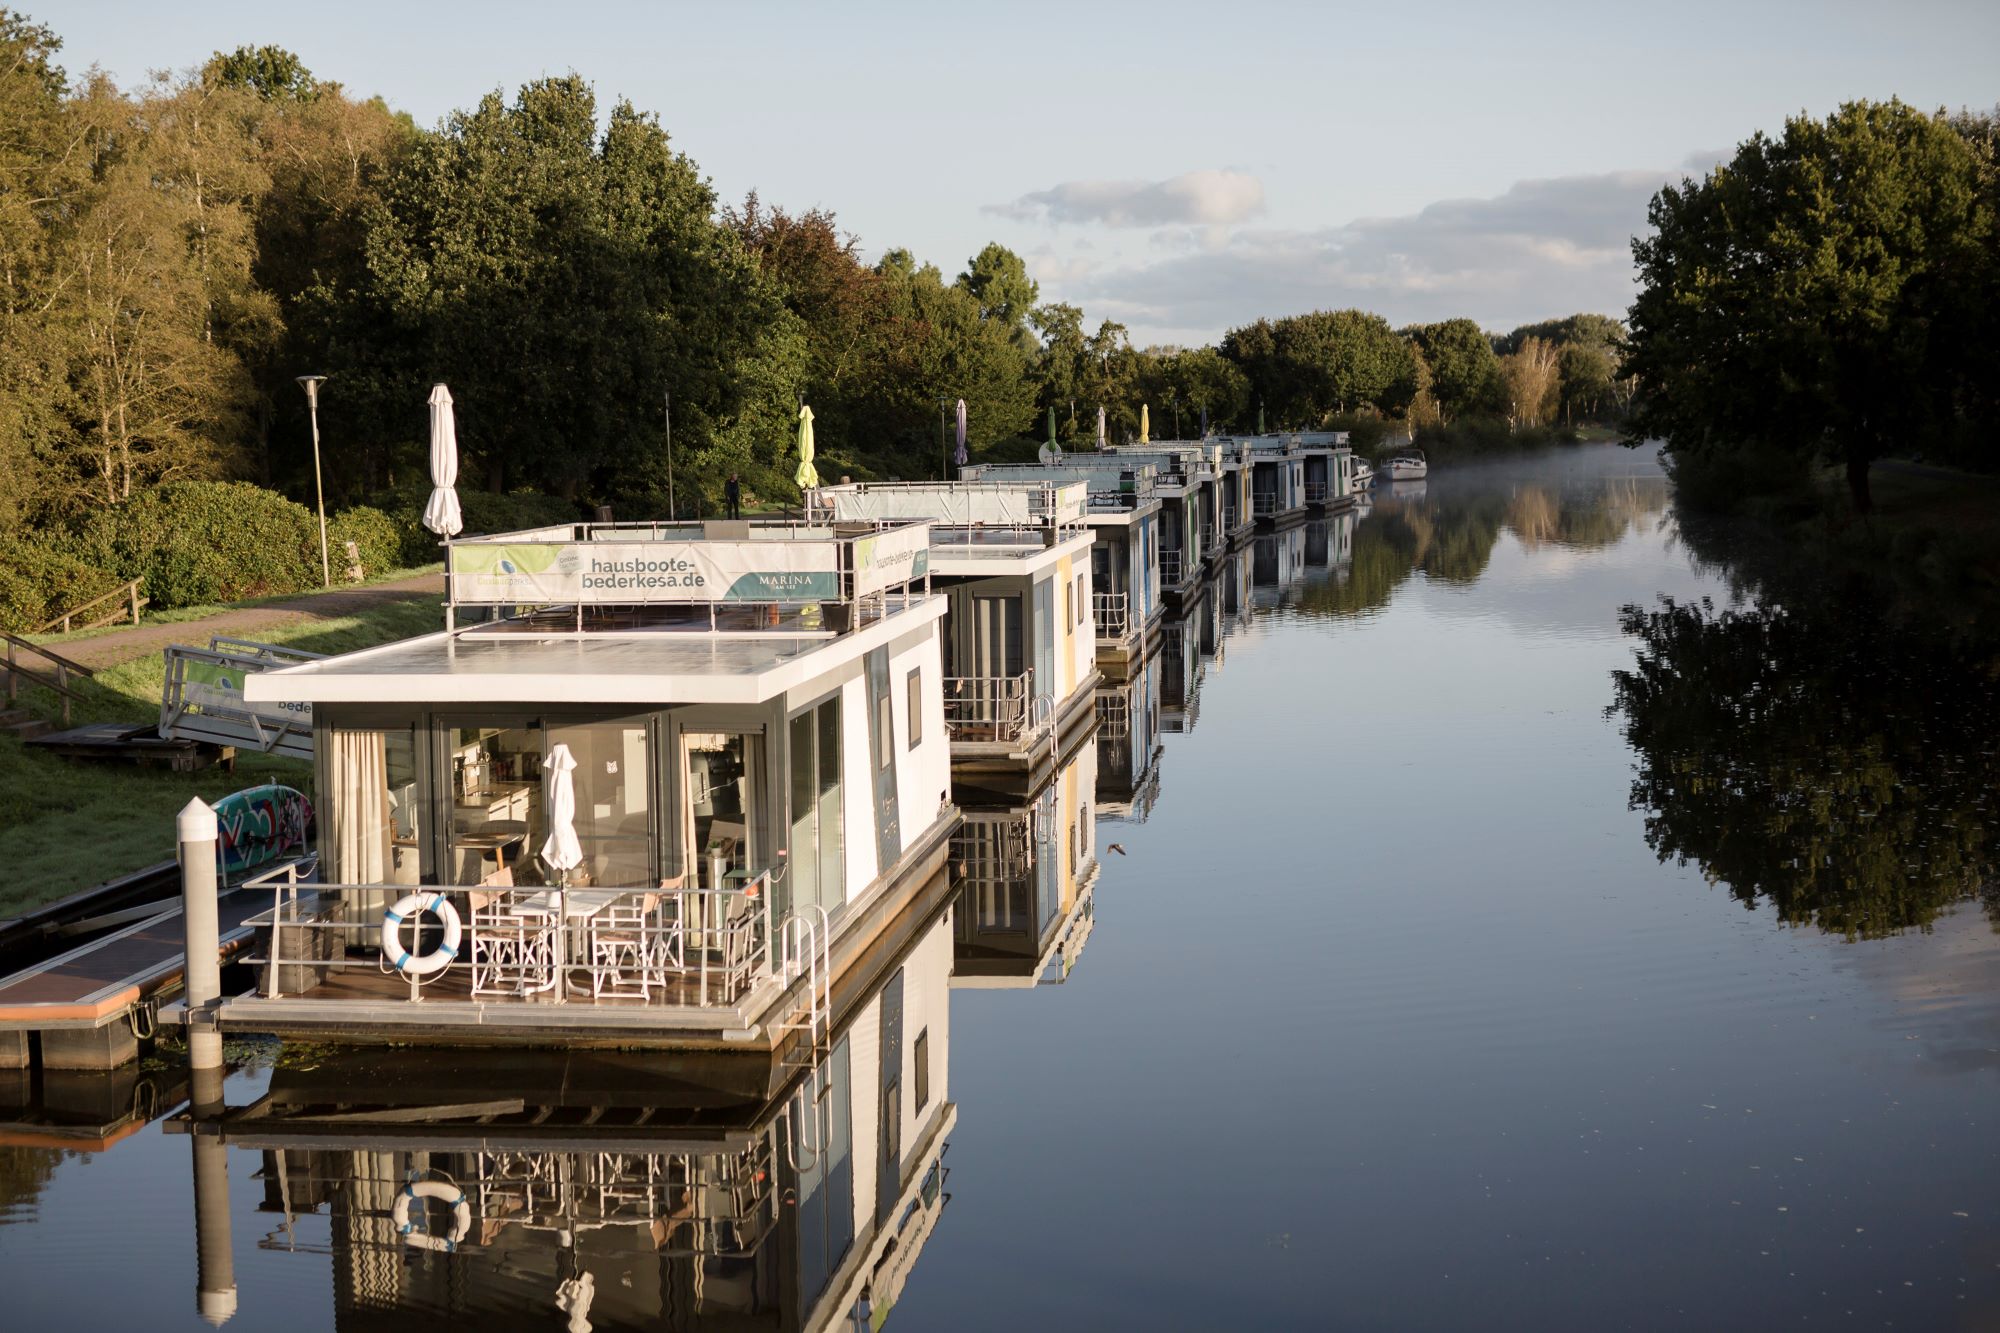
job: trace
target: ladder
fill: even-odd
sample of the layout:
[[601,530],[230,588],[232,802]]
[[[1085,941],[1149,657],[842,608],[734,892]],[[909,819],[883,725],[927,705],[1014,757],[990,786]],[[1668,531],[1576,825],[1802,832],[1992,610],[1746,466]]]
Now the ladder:
[[814,1168],[824,1147],[824,1103],[833,1089],[823,1076],[823,1063],[831,1047],[831,988],[830,919],[824,907],[814,903],[788,913],[780,929],[780,962],[782,983],[789,988],[804,979],[806,992],[788,1020],[778,1025],[781,1030],[805,1033],[807,1040],[803,1054],[795,1049],[785,1057],[786,1063],[803,1065],[809,1072],[798,1093],[802,1115],[793,1121],[785,1142],[788,1163],[796,1174]]

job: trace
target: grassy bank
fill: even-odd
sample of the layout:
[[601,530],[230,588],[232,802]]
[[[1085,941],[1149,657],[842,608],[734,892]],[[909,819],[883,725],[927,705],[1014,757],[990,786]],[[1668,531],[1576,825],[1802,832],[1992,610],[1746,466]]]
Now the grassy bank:
[[1839,468],[1811,469],[1781,460],[1746,458],[1672,461],[1678,504],[1690,514],[1749,520],[1777,556],[1801,574],[1862,579],[1878,586],[1906,610],[1988,635],[2000,635],[2000,478],[1896,459],[1879,461],[1871,471],[1872,512],[1863,515],[1855,509]]
[[[74,761],[38,752],[10,735],[0,734],[0,914],[16,911],[173,856],[173,816],[193,795],[211,799],[262,782],[278,781],[310,790],[310,768],[302,762],[247,753],[239,755],[235,772],[172,773],[117,764]],[[356,614],[275,627],[259,632],[260,639],[314,652],[348,651],[440,628],[440,612],[433,598],[385,604]],[[74,707],[73,721],[156,722],[165,672],[163,654],[156,652],[101,671],[82,686],[87,701]],[[51,720],[60,720],[58,701],[44,690],[24,690],[22,702]]]

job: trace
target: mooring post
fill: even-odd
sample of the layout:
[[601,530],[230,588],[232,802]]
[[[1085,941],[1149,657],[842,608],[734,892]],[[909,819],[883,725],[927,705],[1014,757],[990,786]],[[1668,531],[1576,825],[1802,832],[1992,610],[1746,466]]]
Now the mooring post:
[[200,1095],[204,1082],[216,1084],[214,1100],[219,1103],[222,1043],[213,1008],[220,995],[219,933],[216,876],[218,825],[214,810],[197,796],[177,815],[177,838],[182,884],[185,951],[185,996],[190,1069],[197,1083],[196,1103],[207,1100]]

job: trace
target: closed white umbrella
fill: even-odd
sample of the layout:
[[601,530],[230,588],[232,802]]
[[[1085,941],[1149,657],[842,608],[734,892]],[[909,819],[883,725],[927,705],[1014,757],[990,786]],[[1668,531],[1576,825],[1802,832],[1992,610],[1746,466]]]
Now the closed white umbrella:
[[548,866],[564,874],[582,864],[583,852],[574,825],[576,810],[573,773],[578,764],[567,744],[559,743],[552,747],[543,764],[544,798],[548,815],[549,833],[540,850],[541,858]]
[[554,905],[555,909],[558,995],[565,994],[569,951],[566,889],[569,873],[583,862],[582,850],[574,825],[576,810],[573,773],[577,765],[568,745],[559,743],[551,748],[543,763],[544,801],[548,814],[549,832],[540,850],[541,860],[558,874]]
[[446,386],[440,383],[434,386],[429,397],[431,447],[430,464],[434,488],[423,512],[422,521],[426,528],[447,539],[462,531],[463,521],[455,486],[459,469],[453,401]]

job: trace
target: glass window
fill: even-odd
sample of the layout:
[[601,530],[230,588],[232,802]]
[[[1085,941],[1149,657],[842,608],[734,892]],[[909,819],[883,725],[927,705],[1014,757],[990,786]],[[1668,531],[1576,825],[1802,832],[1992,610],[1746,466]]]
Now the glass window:
[[913,668],[908,672],[906,689],[907,697],[906,707],[908,718],[907,728],[909,735],[908,747],[913,750],[920,745],[923,737],[923,705],[921,681],[921,668]]
[[844,803],[841,776],[840,701],[837,695],[792,718],[789,724],[790,756],[789,792],[790,796],[789,906],[817,903],[830,911],[844,900]]
[[609,722],[456,726],[448,733],[450,822],[445,882],[457,885],[502,884],[527,885],[553,882],[559,872],[541,856],[551,830],[546,798],[545,761],[558,745],[565,746],[576,766],[569,771],[575,807],[571,822],[581,855],[577,865],[565,868],[571,885],[636,886],[653,882],[656,862],[651,804],[655,778],[649,729],[643,721],[620,720]]
[[762,861],[754,852],[761,840],[757,827],[757,791],[762,737],[742,732],[689,732],[682,735],[686,758],[684,778],[691,824],[686,833],[696,864],[687,867],[696,875],[690,882],[706,887],[714,883],[713,863],[720,859],[725,880],[730,872],[750,870]]
[[928,1103],[930,1087],[930,1063],[927,1027],[917,1035],[914,1045],[914,1110],[921,1112]]

